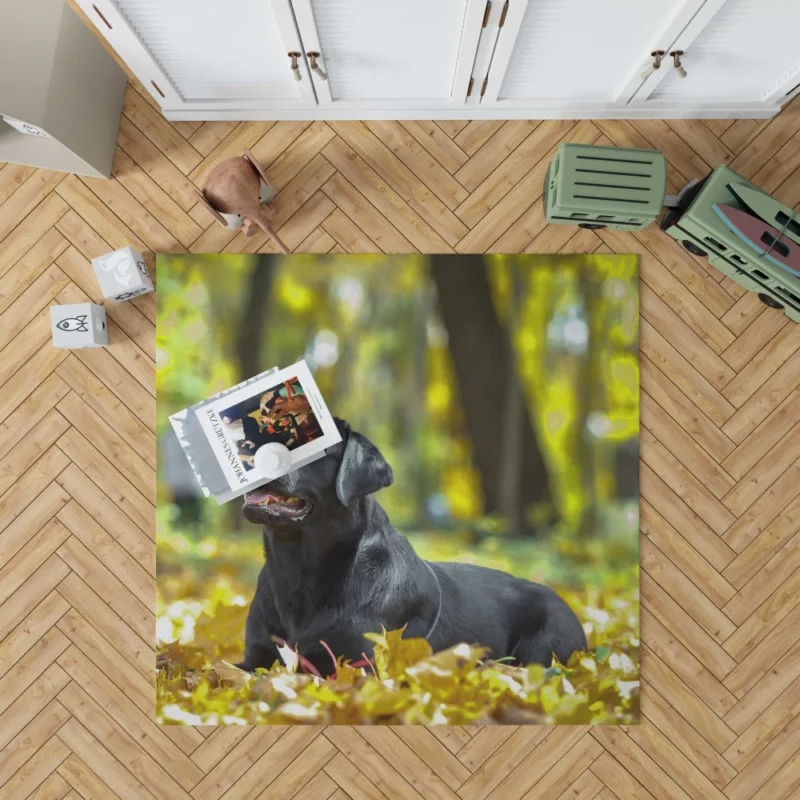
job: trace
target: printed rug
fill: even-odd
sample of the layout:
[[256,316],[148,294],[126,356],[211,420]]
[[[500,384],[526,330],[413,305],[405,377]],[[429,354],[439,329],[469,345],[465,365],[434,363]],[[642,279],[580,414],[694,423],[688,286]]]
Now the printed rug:
[[158,499],[157,715],[163,724],[632,724],[639,717],[639,487],[638,269],[635,255],[413,255],[165,255],[158,258],[157,387],[159,452]]

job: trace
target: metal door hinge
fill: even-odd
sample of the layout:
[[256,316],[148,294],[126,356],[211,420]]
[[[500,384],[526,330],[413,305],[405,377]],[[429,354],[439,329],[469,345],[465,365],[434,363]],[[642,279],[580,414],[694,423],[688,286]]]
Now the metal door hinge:
[[504,25],[508,11],[509,5],[509,0],[506,0],[502,10],[500,19],[498,27],[502,28]]
[[491,0],[487,0],[485,11],[482,23],[482,28],[486,28],[491,9],[491,4],[492,6]]

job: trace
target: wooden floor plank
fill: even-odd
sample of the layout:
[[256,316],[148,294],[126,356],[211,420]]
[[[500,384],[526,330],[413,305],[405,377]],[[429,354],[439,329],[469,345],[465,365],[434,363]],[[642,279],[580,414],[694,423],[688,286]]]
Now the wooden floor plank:
[[322,190],[334,203],[338,208],[352,220],[358,219],[358,225],[384,253],[402,253],[413,252],[414,248],[402,234],[381,214],[377,212],[371,204],[367,203],[360,193],[341,173],[337,172],[323,185]]
[[726,713],[724,721],[730,728],[740,734],[756,721],[782,694],[800,675],[800,644],[796,644],[793,648],[774,664],[769,672],[765,675]]
[[269,131],[276,127],[278,131],[297,130],[302,130],[308,123],[278,123],[266,121],[264,122],[242,122],[237,124],[226,137],[222,139],[216,147],[207,154],[204,159],[192,169],[188,176],[196,185],[202,186],[213,167],[222,160],[230,157],[241,156],[245,148],[258,148],[257,158],[264,159],[265,144],[257,145]]
[[528,122],[521,124],[514,122],[508,122],[489,138],[455,174],[456,179],[472,193],[492,172],[501,165],[528,136],[533,129],[537,126],[538,122]]
[[[737,665],[734,659],[727,654],[718,642],[719,637],[709,632],[708,628],[714,630],[714,624],[705,619],[702,624],[694,619],[696,615],[702,617],[701,612],[696,609],[685,610],[661,584],[669,586],[676,595],[680,596],[676,588],[680,584],[680,580],[674,580],[673,585],[656,573],[656,577],[650,575],[648,571],[643,571],[641,579],[643,598],[650,612],[666,627],[671,629],[680,627],[680,631],[676,638],[695,654],[699,661],[719,680],[723,680]],[[644,546],[644,554],[649,556],[650,550]]]
[[735,449],[721,461],[721,465],[733,478],[740,479],[761,459],[767,455],[769,451],[793,431],[800,420],[800,390],[796,389]]
[[52,736],[39,748],[35,752],[6,784],[2,789],[4,796],[11,798],[27,798],[35,792],[70,754],[70,750],[57,736]]
[[86,764],[73,754],[68,757],[58,768],[58,774],[62,777],[73,787],[73,791],[68,795],[67,800],[75,800],[80,797],[84,800],[114,800],[120,796],[111,790]]
[[59,695],[59,701],[65,709],[107,748],[109,752],[151,791],[155,797],[167,800],[190,800],[190,796],[176,779],[183,766],[188,764],[190,774],[184,779],[189,788],[202,776],[200,770],[183,755],[172,753],[173,757],[168,764],[169,771],[142,748],[127,729],[127,720],[117,720],[108,715],[90,695],[73,680]]
[[414,120],[400,122],[410,134],[427,149],[430,154],[452,174],[456,173],[459,168],[468,160],[468,155],[448,136],[444,133],[441,127],[432,121]]
[[[124,477],[120,472],[74,428],[69,428],[58,441],[58,445],[74,464],[59,474],[58,482],[66,488],[69,482],[68,492],[107,530],[113,531],[125,548],[132,553],[142,539],[134,532],[129,532],[132,523],[151,539],[155,540],[154,508]],[[136,557],[140,561],[144,558],[144,554],[137,552]],[[102,494],[111,502],[104,502]],[[85,483],[87,477],[91,483]]]
[[[151,395],[155,394],[154,390],[153,379],[155,372],[155,363],[136,342],[141,340],[147,333],[148,326],[143,325],[141,330],[136,332],[133,338],[129,337],[114,320],[116,313],[112,312],[107,318],[107,326],[109,342],[109,347],[108,351],[130,375],[138,381],[144,389],[148,390]],[[59,294],[56,299],[61,303],[86,302],[87,298],[83,291],[74,283],[69,283]],[[145,349],[154,348],[152,337],[150,342],[144,344]]]
[[[136,595],[96,558],[74,535],[68,539],[57,552],[60,558],[113,610],[146,642],[151,635],[155,624],[153,609],[155,598],[155,587],[139,567],[140,574],[127,578],[127,582],[132,582],[138,577],[140,585]],[[112,564],[112,560],[99,553],[107,563]],[[130,563],[132,559],[125,557],[123,563]]]
[[0,677],[6,674],[37,642],[46,633],[57,623],[70,607],[58,593],[53,591],[44,598],[19,624],[0,644]]
[[120,796],[134,800],[155,800],[155,796],[120,763],[73,715],[70,720],[59,730],[58,736],[68,753],[72,752],[94,772],[103,775],[103,781]]
[[[362,127],[331,123],[332,129],[378,175],[416,212],[422,217],[427,219],[429,225],[452,247],[466,234],[467,228],[437,196],[433,191],[410,170],[392,152],[366,125]],[[452,195],[452,191],[443,193]]]
[[5,530],[0,540],[0,565],[5,565],[35,536],[48,521],[52,519],[69,500],[69,495],[56,483],[49,483],[32,501],[25,509]]
[[[592,736],[605,747],[606,755],[610,754],[644,787],[656,797],[668,796],[685,800],[690,800],[691,796],[684,791],[635,741],[624,732],[614,728],[598,728],[592,731]],[[712,787],[707,787],[710,791],[708,798],[724,798],[723,794]]]
[[322,153],[335,169],[341,174],[381,213],[389,218],[397,229],[410,241],[415,248],[430,252],[449,252],[450,248],[446,241],[412,209],[406,205],[402,198],[382,180],[380,176],[342,140],[337,138],[324,148]]
[[74,428],[93,441],[128,481],[152,503],[155,498],[155,492],[152,484],[153,466],[136,453],[132,447],[82,399],[77,392],[73,391],[61,398],[57,405],[58,410],[72,424]]
[[[324,121],[167,122],[145,86],[131,79],[125,101],[112,180],[102,181],[0,163],[0,796],[15,798],[224,800],[388,798],[618,800],[645,799],[778,800],[800,796],[800,328],[653,226],[634,234],[547,225],[542,200],[543,174],[560,141],[663,149],[668,159],[668,192],[726,162],[791,207],[800,203],[800,98],[772,120]],[[108,307],[109,347],[57,352],[50,346],[49,304],[102,301],[90,261],[108,250],[132,244],[154,269],[156,252],[275,252],[275,246],[261,231],[251,238],[218,225],[198,200],[198,189],[216,163],[250,147],[277,189],[275,225],[289,246],[304,252],[426,252],[635,253],[641,261],[642,722],[625,730],[498,726],[407,728],[196,728],[154,725],[152,630],[155,592],[155,295]]]
[[69,569],[57,556],[51,555],[33,573],[0,607],[0,637],[5,638],[14,627],[32,611],[60,582],[68,574]]
[[724,461],[735,449],[735,445],[671,380],[667,375],[643,354],[640,358],[640,377],[641,387],[664,411],[670,418],[684,429],[694,442],[702,447],[731,474]]
[[[774,546],[775,554],[742,588],[723,608],[724,612],[735,622],[740,625],[737,631],[725,644],[730,653],[729,644],[732,639],[743,636],[745,641],[751,641],[747,631],[751,626],[751,620],[762,632],[770,621],[782,612],[787,613],[792,609],[793,596],[800,580],[797,570],[800,565],[800,535],[796,533],[785,546]],[[770,604],[762,609],[762,604]]]
[[58,629],[70,645],[58,660],[59,665],[74,680],[91,689],[93,696],[104,704],[107,697],[118,697],[109,707],[119,709],[119,714],[135,719],[134,707],[151,717],[155,707],[154,700],[147,681],[138,670],[120,656],[120,652],[89,622],[75,608],[71,609],[59,622]]
[[469,193],[462,185],[407,132],[399,122],[377,121],[366,121],[365,126],[387,147],[451,210],[465,200]]
[[474,120],[467,123],[461,131],[453,137],[456,144],[464,150],[467,154],[471,156],[503,126],[503,122],[499,120]]
[[[52,664],[31,683],[11,704],[7,705],[0,718],[0,749],[5,755],[3,762],[12,756],[10,744],[19,737],[26,727],[34,724],[38,716],[51,705],[57,705],[56,696],[71,679],[57,664]],[[18,745],[24,746],[24,736],[18,739]],[[9,771],[6,779],[14,772]],[[56,708],[55,715],[59,713]],[[53,717],[49,714],[48,719]]]
[[188,175],[202,160],[201,156],[150,104],[130,83],[124,99],[123,113],[143,135],[177,166],[184,175]]
[[[512,774],[523,760],[549,735],[548,729],[519,727],[508,736],[506,732],[506,739],[487,759],[475,762],[477,769],[473,768],[473,774],[459,790],[459,796],[465,800],[483,800],[508,776]],[[484,739],[484,745],[493,746],[487,735]]]
[[119,148],[124,152],[149,175],[156,184],[164,191],[184,210],[188,212],[198,201],[197,188],[154,143],[149,140],[124,114],[121,118],[117,143]]
[[2,313],[19,294],[30,286],[55,260],[69,246],[65,238],[55,229],[51,228],[5,274],[0,281],[0,313]]
[[674,712],[667,702],[652,685],[643,680],[641,704],[643,716],[653,725],[629,726],[628,735],[660,765],[670,764],[669,772],[686,792],[690,786],[702,786],[709,796],[713,796],[713,789],[707,785],[707,781],[719,790],[726,786],[737,774],[736,769],[682,716]]
[[161,727],[154,724],[155,702],[150,682],[124,661],[120,668],[114,668],[120,658],[92,625],[73,609],[59,623],[61,629],[73,644],[59,658],[59,665],[111,715],[125,722],[128,729],[136,733],[136,737],[143,747],[162,763],[175,763],[180,780],[188,783],[197,776],[192,767],[179,753],[189,756],[203,741],[203,737],[192,727],[179,728]]
[[117,148],[112,173],[114,177],[151,215],[155,216],[165,230],[169,230],[183,247],[188,247],[202,231],[199,225],[145,172],[121,149]]
[[[716,715],[721,716],[728,712],[737,702],[736,697],[725,687],[723,683],[706,668],[690,650],[680,643],[659,620],[647,609],[642,610],[642,630],[649,634],[647,639],[651,652],[659,658],[664,670],[661,675],[669,675],[668,683],[675,680],[698,696]],[[662,692],[666,697],[669,693],[665,686]]]
[[247,735],[220,760],[207,771],[205,776],[192,791],[193,800],[217,800],[223,795],[256,763],[262,758],[286,731],[286,727],[277,727],[259,728],[248,729]]
[[324,769],[326,774],[330,776],[344,796],[356,800],[383,800],[386,796],[350,761],[341,752],[325,765]]
[[14,230],[3,240],[0,249],[0,275],[4,275],[23,257],[41,241],[64,214],[68,213],[69,207],[63,199],[55,193],[50,193],[30,214],[23,218]]
[[[532,168],[548,155],[554,145],[574,129],[576,125],[571,121],[547,121],[542,123],[529,133],[520,145],[476,186],[469,197],[455,212],[468,226],[473,227],[502,200],[511,189],[519,183]],[[584,133],[591,135],[592,131],[597,132],[594,127],[584,126]]]
[[4,715],[16,700],[21,697],[56,660],[61,653],[69,646],[69,641],[54,627],[48,630],[37,642],[6,674],[0,681],[0,715]]
[[685,719],[718,753],[723,751],[735,741],[736,734],[703,700],[683,683],[649,648],[645,647],[643,651],[643,658],[648,664],[651,671],[651,681],[662,690],[661,694],[675,712]]
[[5,164],[0,170],[0,204],[4,203],[35,171],[36,167],[18,164]]
[[736,594],[736,589],[705,560],[700,553],[669,524],[646,500],[642,500],[640,510],[642,533],[659,547],[663,554],[667,555],[671,563],[692,579],[693,585],[714,602],[717,607],[721,607]]
[[100,596],[73,571],[57,586],[57,591],[69,602],[73,610],[77,610],[113,647],[128,663],[140,672],[145,679],[150,679],[155,656],[153,647],[149,645],[109,606],[103,602]]

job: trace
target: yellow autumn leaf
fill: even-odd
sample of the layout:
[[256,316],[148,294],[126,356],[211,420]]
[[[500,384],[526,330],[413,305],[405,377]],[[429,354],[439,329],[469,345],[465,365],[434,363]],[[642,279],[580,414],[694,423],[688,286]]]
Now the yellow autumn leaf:
[[382,678],[394,678],[402,676],[406,669],[421,660],[431,655],[432,649],[427,640],[420,638],[402,639],[405,628],[388,632],[384,630],[382,634],[366,633],[365,637],[374,643],[374,656],[378,675]]

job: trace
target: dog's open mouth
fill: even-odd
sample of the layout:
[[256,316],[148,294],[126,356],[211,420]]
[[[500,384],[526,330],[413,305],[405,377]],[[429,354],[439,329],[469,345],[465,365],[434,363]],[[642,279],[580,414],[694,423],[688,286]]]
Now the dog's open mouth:
[[289,520],[301,520],[309,513],[311,506],[306,500],[298,497],[283,494],[267,487],[261,487],[245,494],[245,505],[253,509],[257,509],[267,515],[276,519]]

